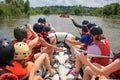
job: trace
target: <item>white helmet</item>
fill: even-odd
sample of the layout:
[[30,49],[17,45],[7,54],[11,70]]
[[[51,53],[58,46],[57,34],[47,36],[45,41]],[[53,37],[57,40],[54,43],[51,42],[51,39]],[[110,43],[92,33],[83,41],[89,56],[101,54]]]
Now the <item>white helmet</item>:
[[30,49],[28,45],[26,44],[28,43],[22,42],[18,42],[14,44],[15,52],[15,58],[13,59],[18,60],[26,59],[30,54]]

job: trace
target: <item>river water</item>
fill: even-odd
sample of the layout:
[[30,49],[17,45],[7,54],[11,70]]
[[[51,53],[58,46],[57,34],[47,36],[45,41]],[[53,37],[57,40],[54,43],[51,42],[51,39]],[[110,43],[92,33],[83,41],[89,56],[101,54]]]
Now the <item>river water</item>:
[[[59,15],[34,15],[36,16],[32,16],[21,18],[11,18],[13,19],[7,18],[0,18],[0,38],[8,38],[12,40],[13,38],[14,40],[13,33],[13,29],[18,26],[21,26],[27,23],[30,23],[32,25],[37,22],[38,18],[42,17],[43,19],[43,17],[47,19],[49,23],[50,22],[53,25],[56,30],[56,31],[67,32],[71,33],[77,36],[81,36],[79,35],[79,31],[81,31],[81,30],[75,27],[74,26],[69,18],[60,18]],[[119,44],[120,40],[120,19],[109,19],[100,17],[86,16],[72,16],[77,23],[81,24],[83,20],[88,20],[95,23],[103,28],[104,34],[105,36],[109,38],[111,46],[111,50],[116,53],[120,52],[120,42]]]

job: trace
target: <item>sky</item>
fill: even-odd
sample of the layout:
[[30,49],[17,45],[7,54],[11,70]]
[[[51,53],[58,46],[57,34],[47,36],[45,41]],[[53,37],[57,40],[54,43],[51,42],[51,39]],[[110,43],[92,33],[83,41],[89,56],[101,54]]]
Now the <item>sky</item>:
[[[61,6],[59,5],[65,6],[69,6],[80,5],[90,7],[102,7],[107,4],[109,4],[115,2],[119,2],[120,4],[120,0],[29,0],[30,2],[30,6],[32,7],[36,7],[49,6],[54,6],[58,5]],[[0,0],[0,1],[4,1],[2,0]]]
[[30,4],[32,7],[36,7],[41,6],[39,7],[44,6],[50,6],[54,5],[52,6],[57,5],[62,5],[67,6],[80,5],[90,7],[102,7],[107,4],[109,4],[115,2],[119,2],[120,4],[120,0],[30,0]]

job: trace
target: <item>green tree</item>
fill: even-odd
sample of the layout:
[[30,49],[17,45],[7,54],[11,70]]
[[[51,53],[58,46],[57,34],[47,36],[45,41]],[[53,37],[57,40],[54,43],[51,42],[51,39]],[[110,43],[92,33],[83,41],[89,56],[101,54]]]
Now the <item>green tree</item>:
[[29,0],[27,0],[24,5],[24,12],[27,13],[28,13],[28,12],[30,9],[30,4]]
[[74,7],[73,8],[74,14],[76,15],[80,15],[82,11],[81,6],[76,6]]
[[6,3],[10,3],[12,1],[10,0],[5,0]]
[[103,14],[103,15],[108,16],[112,14],[112,7],[110,5],[106,5],[105,7],[104,5]]
[[50,14],[51,12],[51,11],[50,7],[46,7],[43,11],[43,14]]

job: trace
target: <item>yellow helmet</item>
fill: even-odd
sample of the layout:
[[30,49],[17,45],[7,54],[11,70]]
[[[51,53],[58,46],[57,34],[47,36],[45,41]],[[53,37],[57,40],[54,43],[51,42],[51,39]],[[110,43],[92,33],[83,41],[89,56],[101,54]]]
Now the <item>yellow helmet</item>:
[[30,54],[30,49],[28,45],[24,42],[18,42],[14,44],[15,52],[15,58],[13,59],[18,60],[26,59]]

